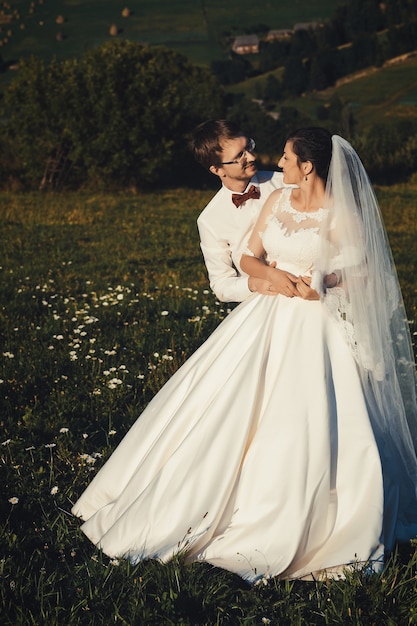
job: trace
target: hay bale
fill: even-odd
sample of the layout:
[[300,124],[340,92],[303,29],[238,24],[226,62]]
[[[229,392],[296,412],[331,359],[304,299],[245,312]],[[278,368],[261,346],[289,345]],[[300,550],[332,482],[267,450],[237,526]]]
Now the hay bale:
[[64,16],[60,15],[58,15],[56,19],[56,24],[62,24],[66,21],[65,20]]
[[112,24],[109,29],[109,32],[110,36],[117,36],[119,32],[119,28],[114,24]]
[[131,13],[130,9],[127,7],[125,7],[122,11],[122,17],[126,17],[124,18],[130,17]]

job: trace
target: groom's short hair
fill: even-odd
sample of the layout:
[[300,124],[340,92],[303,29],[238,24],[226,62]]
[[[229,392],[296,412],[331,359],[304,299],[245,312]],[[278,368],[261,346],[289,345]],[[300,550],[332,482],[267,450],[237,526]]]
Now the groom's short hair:
[[220,164],[222,149],[220,142],[237,138],[245,135],[237,124],[228,120],[222,120],[211,119],[204,122],[195,128],[190,145],[195,160],[208,170],[210,166]]

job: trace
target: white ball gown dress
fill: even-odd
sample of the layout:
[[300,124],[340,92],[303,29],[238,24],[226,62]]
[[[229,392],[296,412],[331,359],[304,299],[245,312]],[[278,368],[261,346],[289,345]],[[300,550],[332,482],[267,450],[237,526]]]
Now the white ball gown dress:
[[[382,560],[383,481],[379,454],[367,410],[355,359],[340,327],[324,302],[255,294],[235,308],[208,339],[158,392],[71,510],[83,519],[82,531],[110,557],[129,557],[134,563],[151,556],[165,561],[178,551],[185,551],[188,559],[205,561],[236,573],[251,583],[261,576],[304,577],[326,570],[340,572],[349,564]],[[298,276],[310,272],[318,252],[318,230],[325,210],[302,214],[291,207],[289,189],[283,192],[261,237],[270,260]]]

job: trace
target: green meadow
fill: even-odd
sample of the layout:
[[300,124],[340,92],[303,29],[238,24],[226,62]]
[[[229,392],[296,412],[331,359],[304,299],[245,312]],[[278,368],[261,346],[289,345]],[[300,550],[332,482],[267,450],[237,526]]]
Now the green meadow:
[[[298,22],[329,18],[334,14],[335,3],[330,0],[318,0],[312,3],[307,0],[298,0],[294,3],[285,3],[262,0],[255,3],[250,0],[203,0],[199,2],[192,0],[133,0],[122,3],[118,0],[19,0],[10,0],[1,3],[9,15],[18,10],[20,16],[2,27],[3,45],[0,49],[5,60],[23,57],[33,54],[48,59],[53,55],[62,58],[77,56],[108,39],[110,26],[114,23],[118,28],[120,37],[151,44],[166,45],[187,55],[193,62],[206,64],[217,58],[224,58],[226,53],[218,43],[223,33],[245,34],[246,30],[263,24],[271,29],[290,28]],[[60,15],[65,18],[64,24],[56,24],[56,18]],[[126,8],[130,8],[130,15],[124,18],[121,13]],[[56,38],[59,32],[64,36],[59,42]]]
[[[400,546],[379,575],[359,570],[348,573],[346,579],[318,582],[264,580],[251,588],[237,576],[205,564],[187,564],[181,555],[165,565],[149,560],[136,565],[102,555],[79,531],[80,522],[70,514],[72,504],[156,392],[226,316],[230,307],[218,302],[209,290],[196,229],[196,217],[212,195],[210,191],[173,190],[150,194],[104,194],[82,193],[50,194],[0,194],[0,234],[3,245],[0,266],[0,479],[2,487],[0,502],[0,600],[2,625],[164,625],[329,625],[400,626],[417,623],[417,556],[414,544]],[[409,185],[377,189],[398,270],[413,336],[415,332],[417,277],[417,186]]]

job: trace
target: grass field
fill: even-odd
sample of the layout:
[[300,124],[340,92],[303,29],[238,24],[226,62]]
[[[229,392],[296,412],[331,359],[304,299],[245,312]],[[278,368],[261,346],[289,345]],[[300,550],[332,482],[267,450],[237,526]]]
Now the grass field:
[[[151,560],[135,566],[102,556],[79,532],[79,522],[68,513],[73,502],[157,390],[229,312],[226,306],[219,304],[209,290],[194,221],[212,192],[187,191],[181,196],[174,190],[140,195],[61,194],[0,194],[0,236],[4,245],[0,268],[0,413],[1,417],[0,470],[2,493],[0,500],[0,600],[2,625],[60,626],[113,624],[169,626],[222,625],[327,625],[400,626],[417,623],[417,557],[414,546],[405,546],[388,562],[383,574],[370,576],[359,571],[349,574],[347,579],[317,583],[265,581],[251,589],[235,575],[201,564],[185,565],[180,557],[165,566]],[[413,334],[417,297],[417,187],[408,186],[377,189],[395,257]]]
[[[151,44],[162,44],[183,53],[194,63],[207,65],[211,60],[225,58],[228,52],[219,43],[224,31],[243,35],[246,29],[262,24],[272,29],[292,27],[295,22],[330,18],[334,11],[334,3],[330,0],[319,0],[314,3],[303,0],[288,4],[263,0],[255,4],[249,0],[201,0],[134,0],[124,3],[114,0],[10,0],[2,3],[4,15],[0,36],[0,54],[7,63],[35,55],[47,60],[54,56],[61,59],[77,56],[109,39],[109,28],[114,23],[119,30],[118,37]],[[0,76],[0,87],[4,87],[12,77],[12,71]],[[127,7],[131,10],[130,17],[122,17],[122,10]],[[56,24],[57,16],[64,16],[64,24]],[[57,40],[58,32],[62,37]],[[9,23],[8,16],[12,17]]]
[[[242,35],[245,29],[263,24],[272,29],[292,27],[296,22],[330,18],[336,5],[330,0],[321,0],[311,3],[306,0],[298,0],[294,3],[284,3],[262,0],[254,4],[251,0],[201,0],[132,0],[123,4],[118,0],[45,0],[41,3],[37,0],[10,0],[3,5],[10,5],[11,9],[5,9],[6,14],[13,14],[14,10],[19,10],[19,19],[14,18],[10,24],[3,27],[3,39],[9,29],[12,33],[3,45],[2,53],[5,59],[17,58],[31,54],[49,58],[54,54],[60,57],[76,56],[85,50],[106,41],[111,23],[120,27],[120,36],[153,44],[165,44],[185,52],[193,62],[206,62],[225,53],[217,45],[223,31],[232,31]],[[61,42],[55,41],[58,30],[67,37]],[[61,25],[56,24],[57,15],[63,15],[66,21]],[[130,17],[122,17],[122,11],[127,6],[131,11]]]

